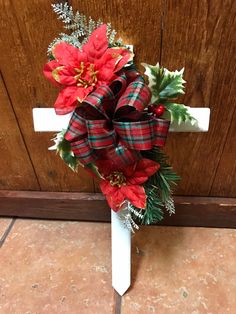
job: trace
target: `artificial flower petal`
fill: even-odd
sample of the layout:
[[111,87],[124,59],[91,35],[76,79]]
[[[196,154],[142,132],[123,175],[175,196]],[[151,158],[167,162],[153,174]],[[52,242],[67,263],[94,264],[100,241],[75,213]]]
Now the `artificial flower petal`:
[[152,160],[143,158],[139,161],[136,168],[134,176],[140,176],[140,174],[145,174],[149,177],[151,176],[159,170],[160,166],[160,164]]
[[52,52],[56,60],[47,63],[44,68],[44,74],[48,79],[58,86],[63,86],[64,90],[60,92],[60,93],[55,103],[56,114],[65,114],[75,109],[76,105],[76,99],[81,103],[90,92],[102,85],[109,86],[113,80],[117,78],[115,73],[121,69],[131,58],[132,54],[129,50],[121,48],[108,48],[107,31],[107,26],[104,24],[93,31],[87,43],[83,45],[82,50],[65,42],[61,42],[56,44]]
[[117,189],[117,187],[112,186],[109,181],[105,180],[102,180],[99,185],[100,185],[101,190],[104,195],[113,194]]
[[46,78],[51,81],[54,85],[59,86],[61,85],[54,79],[53,74],[52,74],[54,70],[60,66],[60,64],[55,60],[53,60],[49,62],[44,65],[44,67],[43,72]]
[[52,71],[52,75],[55,80],[59,83],[63,85],[67,85],[67,86],[76,84],[77,80],[76,82],[75,75],[75,71],[70,67],[61,66],[59,67],[58,67]]
[[122,204],[125,200],[125,198],[123,194],[122,194],[120,190],[117,190],[116,192],[111,195],[106,195],[106,198],[109,205],[112,210],[116,212],[120,210]]
[[61,42],[54,47],[53,53],[56,59],[60,65],[70,66],[76,68],[80,66],[81,62],[87,62],[87,58],[86,54],[82,52],[77,48],[65,42]]
[[137,185],[125,185],[127,186],[122,186],[120,189],[122,193],[123,194],[124,194],[126,199],[132,204],[138,208],[145,208],[146,206],[146,194],[143,186]]
[[113,172],[113,171],[118,170],[119,166],[117,168],[117,165],[113,162],[114,161],[110,159],[106,159],[104,160],[97,160],[96,165],[98,167],[99,171],[102,175],[106,177],[107,176]]
[[110,185],[109,181],[104,180],[100,182],[100,186],[101,190],[106,197],[108,203],[111,209],[115,211],[118,211],[121,205],[125,199],[125,197],[120,188],[116,187]]
[[113,58],[110,54],[105,54],[101,59],[97,60],[94,61],[95,66],[98,71],[98,80],[107,84],[108,85],[115,79],[114,72],[115,74],[114,68],[115,70],[116,60],[117,59]]
[[116,59],[116,63],[114,71],[116,72],[118,71],[129,62],[133,60],[134,55],[129,49],[125,48],[113,47],[115,48],[111,48],[107,49],[106,53],[112,55],[113,58]]
[[60,91],[58,96],[54,105],[56,114],[61,115],[67,114],[75,109],[77,105],[77,100],[75,96],[74,96],[76,91],[76,87],[70,87],[72,88],[67,88],[63,89]]
[[94,61],[95,60],[100,59],[107,49],[108,47],[108,42],[106,34],[107,30],[107,25],[103,24],[95,30],[92,33],[87,43],[83,45],[82,50],[87,56],[89,62],[93,63]]
[[133,177],[127,178],[127,184],[132,185],[140,185],[144,183],[148,180],[148,176],[141,172],[136,172]]
[[134,163],[130,165],[128,165],[124,168],[124,172],[125,176],[129,178],[129,177],[133,177],[133,175],[137,166],[137,162]]
[[55,103],[55,108],[56,114],[61,115],[63,115],[73,111],[77,107],[78,103],[83,101],[89,93],[90,89],[79,88],[75,86],[70,86],[61,90]]

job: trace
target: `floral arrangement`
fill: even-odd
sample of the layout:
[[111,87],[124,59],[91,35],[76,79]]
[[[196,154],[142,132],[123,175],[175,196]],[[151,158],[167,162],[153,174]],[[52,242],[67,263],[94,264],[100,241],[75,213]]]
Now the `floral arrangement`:
[[115,211],[130,230],[138,229],[139,224],[151,224],[161,220],[166,210],[171,215],[175,210],[172,192],[179,178],[167,162],[167,158],[162,149],[165,144],[170,123],[174,122],[181,123],[187,121],[195,122],[184,105],[175,103],[175,99],[184,92],[183,70],[172,72],[158,65],[142,64],[145,69],[144,76],[136,67],[134,61],[134,54],[130,46],[123,44],[121,39],[115,40],[116,34],[109,23],[105,24],[100,20],[96,22],[91,18],[88,19],[77,11],[74,15],[72,7],[67,4],[52,4],[54,11],[58,14],[58,18],[64,22],[69,33],[63,33],[49,45],[48,52],[49,61],[44,67],[44,76],[61,89],[54,105],[56,114],[61,115],[72,113],[71,118],[67,129],[58,133],[54,139],[55,145],[50,149],[56,149],[60,156],[73,171],[77,171],[79,166],[84,167],[91,174],[98,179],[101,190],[105,196],[110,207]]

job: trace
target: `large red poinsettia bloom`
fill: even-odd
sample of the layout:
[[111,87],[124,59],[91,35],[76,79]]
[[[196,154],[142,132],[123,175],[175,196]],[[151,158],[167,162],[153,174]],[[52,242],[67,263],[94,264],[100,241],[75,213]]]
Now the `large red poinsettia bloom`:
[[117,167],[111,160],[101,160],[97,162],[98,169],[104,178],[100,183],[101,190],[106,197],[108,203],[111,208],[115,211],[119,211],[123,202],[127,200],[132,204],[138,208],[146,208],[146,194],[144,188],[142,184],[146,182],[150,176],[151,176],[160,168],[159,164],[151,160],[147,159],[141,159],[132,165],[121,168]]
[[44,75],[51,81],[58,86],[63,87],[55,103],[55,109],[57,114],[65,114],[74,110],[78,103],[83,101],[89,93],[93,91],[97,87],[101,85],[109,85],[116,77],[115,73],[118,71],[133,58],[133,54],[128,50],[124,48],[108,48],[108,40],[106,35],[107,29],[107,25],[103,24],[91,34],[87,43],[83,45],[81,50],[69,44],[62,42],[56,45],[53,50],[53,55],[55,59],[47,63],[44,68]]

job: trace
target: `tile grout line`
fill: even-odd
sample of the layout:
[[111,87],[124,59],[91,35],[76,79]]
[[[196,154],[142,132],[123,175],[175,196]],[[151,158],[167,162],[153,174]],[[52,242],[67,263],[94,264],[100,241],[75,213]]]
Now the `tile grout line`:
[[3,235],[0,239],[0,248],[2,247],[5,241],[12,229],[15,223],[16,219],[17,218],[13,218],[11,222],[8,226]]

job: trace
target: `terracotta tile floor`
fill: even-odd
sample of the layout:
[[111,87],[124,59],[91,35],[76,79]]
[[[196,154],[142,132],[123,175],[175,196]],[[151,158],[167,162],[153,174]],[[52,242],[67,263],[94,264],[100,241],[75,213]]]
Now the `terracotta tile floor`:
[[168,313],[179,314],[215,314],[236,313],[236,230],[220,229],[161,227],[144,227],[133,238],[133,265],[132,286],[125,296],[120,299],[114,293],[111,287],[110,243],[110,224],[56,221],[0,219],[0,314],[39,314],[44,313],[51,314],[66,313],[73,314],[140,313],[144,314],[153,313],[164,314]]

